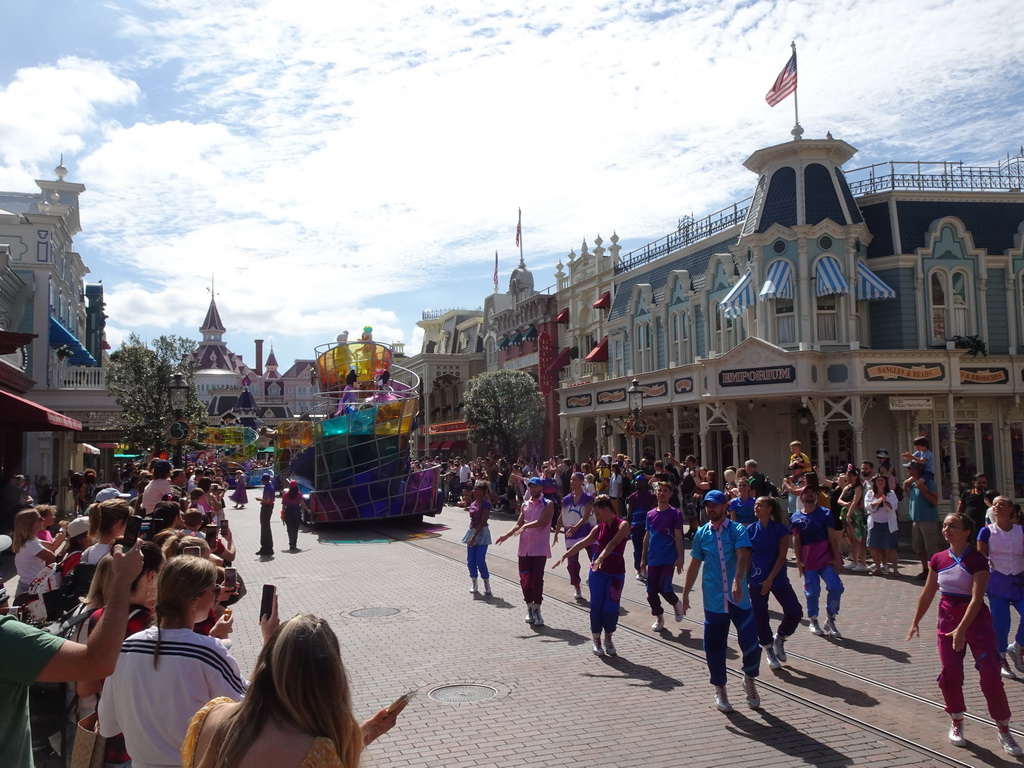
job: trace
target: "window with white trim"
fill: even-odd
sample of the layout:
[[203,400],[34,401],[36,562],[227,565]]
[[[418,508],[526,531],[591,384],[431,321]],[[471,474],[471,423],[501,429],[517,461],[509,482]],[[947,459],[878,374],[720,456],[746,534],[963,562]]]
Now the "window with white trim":
[[793,299],[779,298],[772,301],[774,318],[775,343],[781,346],[796,343],[796,329]]
[[929,279],[929,294],[931,341],[932,345],[942,345],[956,336],[964,336],[974,334],[970,301],[970,284],[968,274],[962,270],[947,271],[943,269],[936,269],[931,271]]
[[824,295],[816,298],[816,341],[821,342],[839,342],[838,317],[839,296],[835,294]]

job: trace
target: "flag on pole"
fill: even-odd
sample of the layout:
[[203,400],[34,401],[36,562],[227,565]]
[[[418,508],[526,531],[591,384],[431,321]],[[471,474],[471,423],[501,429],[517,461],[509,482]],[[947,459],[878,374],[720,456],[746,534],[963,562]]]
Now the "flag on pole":
[[773,107],[795,92],[797,87],[797,60],[795,46],[792,55],[785,66],[776,79],[771,89],[765,96],[766,102]]
[[495,256],[495,264],[494,269],[493,278],[495,293],[497,293],[498,289],[498,282],[499,278],[498,273],[498,253],[496,249]]
[[521,207],[519,210],[519,216],[517,225],[516,230],[515,244],[518,248],[521,244]]

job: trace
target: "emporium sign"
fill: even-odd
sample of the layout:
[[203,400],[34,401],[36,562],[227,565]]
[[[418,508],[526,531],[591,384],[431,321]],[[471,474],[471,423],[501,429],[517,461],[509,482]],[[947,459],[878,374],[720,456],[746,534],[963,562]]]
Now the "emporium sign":
[[989,369],[973,368],[961,368],[960,373],[960,377],[961,383],[968,384],[1002,384],[1009,382],[1009,371],[1004,368]]
[[791,383],[796,383],[796,369],[794,365],[783,366],[763,367],[727,370],[720,371],[718,375],[720,386],[727,387]]
[[918,381],[940,380],[945,377],[944,365],[940,364],[909,366],[904,366],[893,364],[884,364],[872,365],[868,364],[864,369],[866,381],[875,381],[906,380]]
[[589,407],[592,403],[592,395],[588,393],[586,394],[568,396],[565,401],[567,409],[586,407]]

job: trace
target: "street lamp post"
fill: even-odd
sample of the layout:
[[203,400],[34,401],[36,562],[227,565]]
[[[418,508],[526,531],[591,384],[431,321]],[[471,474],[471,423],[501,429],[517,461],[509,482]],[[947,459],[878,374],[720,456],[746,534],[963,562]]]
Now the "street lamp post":
[[634,378],[627,392],[627,405],[629,412],[627,432],[634,437],[633,454],[639,460],[640,442],[648,427],[647,421],[642,418],[643,409],[644,391],[640,385],[639,380]]
[[601,435],[605,438],[606,452],[611,453],[612,451],[610,443],[610,439],[615,429],[606,416],[603,424],[601,426]]
[[[168,386],[168,393],[170,406],[174,419],[173,427],[182,422],[183,416],[187,406],[188,398],[188,386],[180,372],[174,373]],[[174,439],[174,449],[172,462],[173,468],[180,468],[182,464],[182,439],[172,431],[172,439]]]

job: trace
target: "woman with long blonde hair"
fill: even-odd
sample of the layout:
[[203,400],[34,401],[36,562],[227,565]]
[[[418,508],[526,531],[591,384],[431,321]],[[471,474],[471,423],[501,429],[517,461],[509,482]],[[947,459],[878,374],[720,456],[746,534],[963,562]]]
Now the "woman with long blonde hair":
[[257,661],[245,698],[238,704],[219,698],[208,703],[192,720],[181,751],[183,768],[261,768],[267,765],[298,765],[302,768],[357,768],[363,747],[394,726],[401,706],[392,711],[383,709],[360,726],[352,712],[351,695],[337,637],[326,622],[311,615],[299,615],[282,624],[264,646]]

